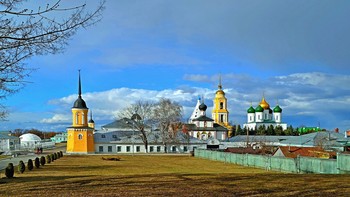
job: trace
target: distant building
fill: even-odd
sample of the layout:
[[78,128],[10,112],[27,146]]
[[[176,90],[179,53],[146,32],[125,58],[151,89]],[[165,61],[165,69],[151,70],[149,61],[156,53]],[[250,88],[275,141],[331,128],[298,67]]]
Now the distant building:
[[347,130],[345,133],[345,137],[350,138],[350,130]]
[[228,142],[221,142],[225,148],[246,147],[253,147],[253,149],[260,149],[264,147],[304,147],[318,147],[323,150],[341,152],[350,150],[350,139],[345,137],[341,134],[336,132],[330,131],[325,132],[321,131],[319,132],[311,133],[303,135],[297,136],[272,136],[256,135],[250,136],[240,135],[230,138]]
[[278,157],[296,158],[299,156],[310,157],[314,157],[327,159],[331,159],[336,157],[336,152],[332,151],[326,151],[320,147],[303,147],[285,146],[280,146],[273,154],[273,156]]
[[20,141],[18,137],[12,136],[8,134],[2,133],[0,133],[0,149],[1,153],[3,150],[4,152],[7,151],[16,150],[20,148]]
[[282,109],[278,104],[273,110],[269,107],[271,106],[266,102],[265,97],[263,97],[260,103],[255,109],[251,106],[247,111],[247,123],[243,125],[243,128],[247,128],[249,130],[257,130],[260,126],[264,126],[266,128],[270,126],[271,124],[275,129],[277,126],[281,126],[283,130],[287,130],[287,124],[282,122]]
[[192,137],[187,137],[183,132],[178,132],[176,138],[172,142],[168,142],[165,146],[161,140],[161,134],[157,131],[153,131],[147,136],[148,143],[147,152],[144,144],[138,131],[135,132],[135,135],[131,135],[127,132],[115,131],[109,131],[107,132],[95,133],[95,148],[97,153],[123,153],[136,154],[148,152],[149,153],[165,153],[163,152],[172,153],[187,153],[197,148],[206,148],[206,141],[202,141]]
[[199,109],[199,117],[191,120],[192,124],[186,124],[185,126],[186,130],[188,130],[189,135],[200,140],[204,140],[205,141],[211,139],[217,139],[222,141],[227,140],[227,128],[219,124],[214,122],[214,120],[206,116],[206,111],[207,107],[203,102],[199,105],[198,109]]
[[67,141],[67,132],[61,132],[63,133],[59,133],[55,135],[56,136],[50,138],[51,140],[52,141],[56,143],[68,142]]
[[277,147],[282,145],[284,141],[292,139],[293,139],[297,136],[275,136],[255,135],[249,136],[243,135],[239,135],[231,138],[230,138],[228,142],[223,142],[223,143],[226,148],[235,147],[252,147],[255,149],[259,149],[263,147],[269,146],[273,146]]
[[30,133],[25,133],[27,134],[24,134],[19,137],[21,146],[21,148],[27,148],[31,149],[40,147],[41,139],[40,137],[34,134]]
[[300,134],[304,134],[312,132],[316,132],[321,131],[320,127],[299,127],[301,128],[297,128],[297,132]]
[[298,136],[294,136],[293,138],[290,138],[281,142],[281,146],[287,146],[306,147],[320,147],[326,150],[343,151],[347,150],[350,146],[350,140],[349,138],[345,138],[342,134],[332,131],[319,131],[321,132],[316,132]]

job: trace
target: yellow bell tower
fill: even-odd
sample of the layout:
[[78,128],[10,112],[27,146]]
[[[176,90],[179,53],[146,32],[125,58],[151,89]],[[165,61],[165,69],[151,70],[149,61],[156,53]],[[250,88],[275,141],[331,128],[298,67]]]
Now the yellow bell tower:
[[79,71],[78,97],[74,104],[72,108],[72,126],[67,128],[67,148],[66,152],[71,153],[86,154],[95,152],[94,147],[94,138],[93,134],[94,128],[89,127],[88,122],[88,109],[86,104],[81,95],[81,88],[80,69]]
[[219,124],[227,128],[229,132],[229,137],[232,131],[232,127],[229,123],[229,112],[227,109],[227,100],[225,96],[225,92],[222,89],[221,79],[221,75],[220,74],[219,81],[218,89],[216,92],[215,97],[213,101],[212,120],[213,118],[214,122]]

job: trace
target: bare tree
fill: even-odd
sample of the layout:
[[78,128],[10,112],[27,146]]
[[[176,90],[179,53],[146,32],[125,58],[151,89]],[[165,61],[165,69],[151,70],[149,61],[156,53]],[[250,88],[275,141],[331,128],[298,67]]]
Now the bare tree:
[[122,118],[126,118],[129,119],[132,124],[129,124],[129,126],[139,132],[141,136],[141,138],[145,146],[145,149],[147,153],[148,151],[148,136],[150,133],[149,129],[146,128],[151,128],[150,123],[152,123],[152,112],[154,105],[153,103],[146,101],[137,101],[136,103],[132,104],[121,111],[119,112],[118,117],[122,119]]
[[[50,54],[56,54],[63,51],[67,45],[70,38],[81,28],[85,28],[94,24],[100,20],[102,12],[104,8],[105,1],[101,1],[98,7],[92,11],[87,10],[86,4],[70,7],[60,7],[61,0],[53,0],[53,3],[40,6],[41,1],[31,1],[39,6],[35,9],[30,9],[23,7],[28,0],[0,0],[0,90],[0,99],[6,98],[7,96],[16,92],[26,84],[24,80],[33,71],[25,65],[25,61],[34,56]],[[4,119],[7,113],[3,105],[0,104],[0,119]]]
[[177,133],[169,132],[169,129],[174,131],[175,132],[181,127],[181,124],[179,124],[181,120],[182,116],[182,106],[175,102],[173,102],[169,99],[162,98],[156,105],[153,112],[153,120],[154,120],[156,124],[158,129],[159,129],[163,144],[166,148],[167,143],[174,139],[174,134],[176,139],[176,134]]

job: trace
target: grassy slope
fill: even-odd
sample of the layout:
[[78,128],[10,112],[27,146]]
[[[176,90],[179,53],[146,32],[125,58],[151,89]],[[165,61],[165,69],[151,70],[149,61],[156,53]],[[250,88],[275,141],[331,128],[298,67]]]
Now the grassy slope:
[[14,173],[16,178],[10,180],[4,178],[0,180],[0,195],[21,195],[36,196],[40,195],[89,196],[101,195],[134,196],[231,196],[239,195],[262,196],[270,195],[279,196],[295,195],[300,196],[330,195],[345,196],[350,192],[350,175],[298,175],[267,172],[263,170],[239,166],[185,156],[121,156],[121,161],[110,161],[102,160],[100,156],[66,156],[57,160],[53,163],[23,174]]

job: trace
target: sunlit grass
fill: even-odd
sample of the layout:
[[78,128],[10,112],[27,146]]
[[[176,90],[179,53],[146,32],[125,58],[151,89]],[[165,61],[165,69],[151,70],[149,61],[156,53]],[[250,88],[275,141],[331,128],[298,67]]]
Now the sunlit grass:
[[299,175],[268,172],[261,169],[250,168],[186,156],[139,156],[119,156],[122,161],[114,161],[102,160],[102,156],[65,156],[53,162],[38,169],[22,174],[15,173],[15,179],[0,179],[0,193],[4,195],[19,195],[37,196],[41,195],[86,196],[104,195],[111,196],[224,196],[244,195],[263,196],[269,195],[278,196],[294,195],[298,196],[331,195],[344,196],[350,192],[350,182],[350,175]]
[[4,155],[0,155],[0,159],[10,158],[9,157],[11,156]]

